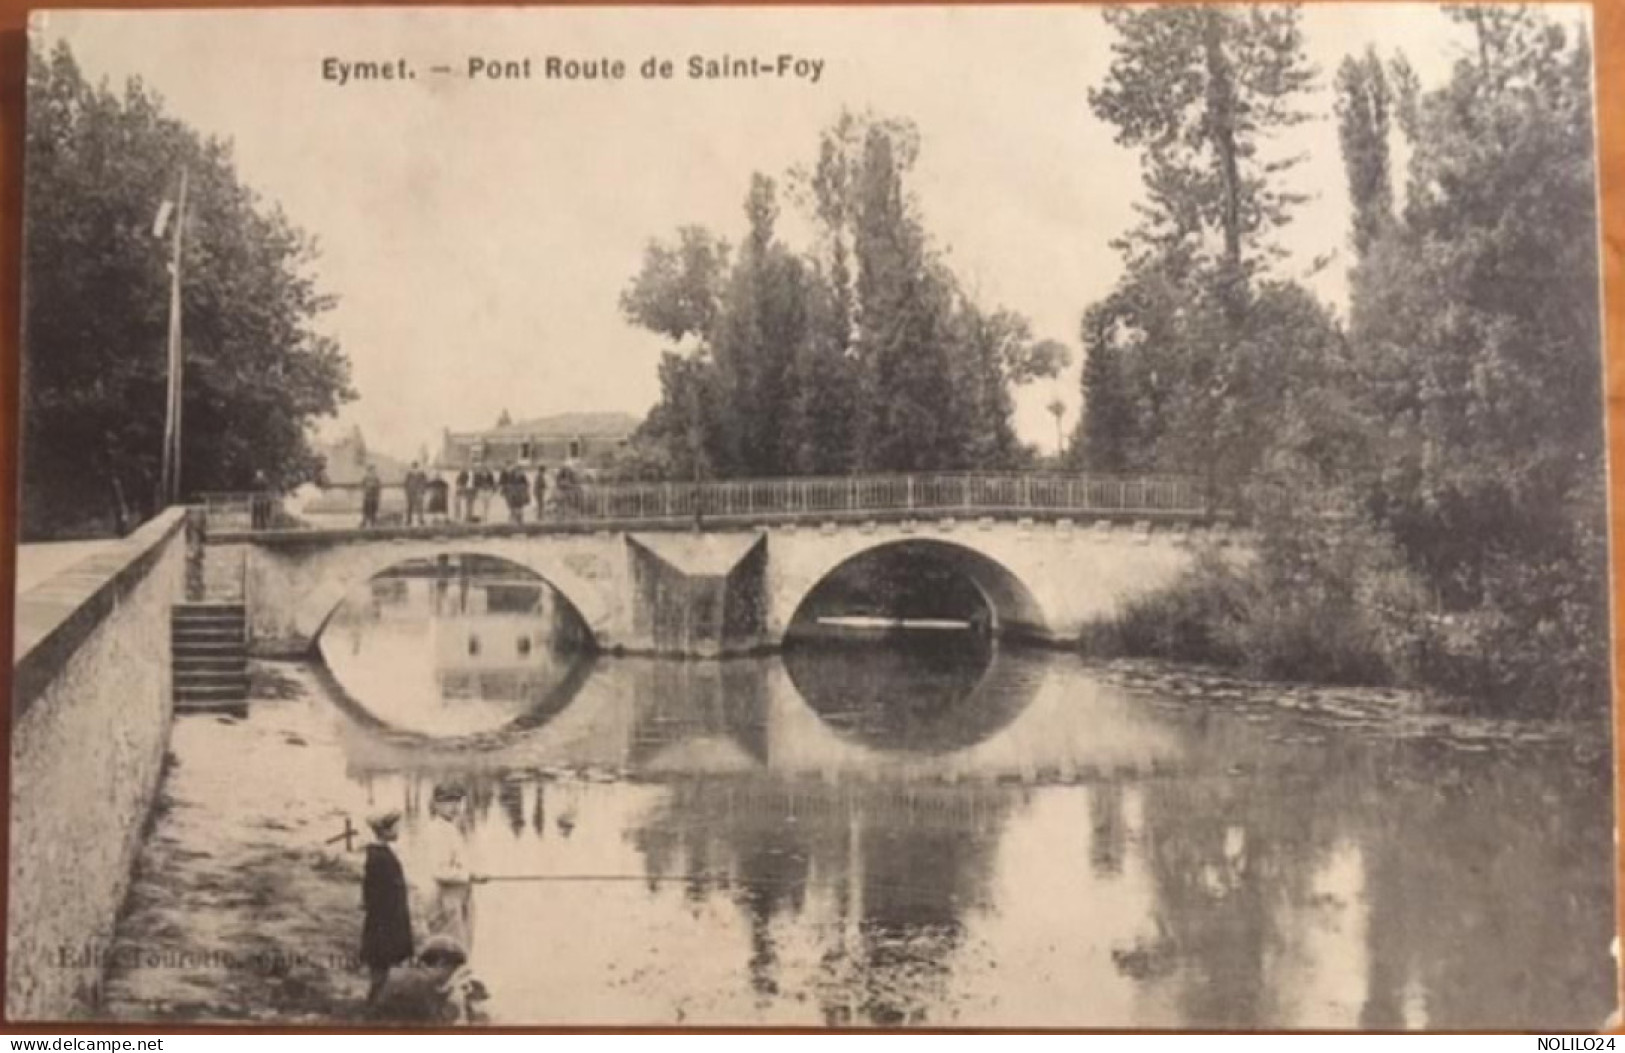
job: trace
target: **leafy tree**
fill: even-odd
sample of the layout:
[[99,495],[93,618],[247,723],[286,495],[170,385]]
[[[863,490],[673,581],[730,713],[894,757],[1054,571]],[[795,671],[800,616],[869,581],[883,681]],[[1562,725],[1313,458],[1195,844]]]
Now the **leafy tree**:
[[[1450,15],[1473,30],[1475,54],[1458,62],[1447,85],[1417,97],[1405,208],[1399,220],[1370,249],[1353,274],[1352,335],[1374,414],[1385,423],[1380,473],[1373,482],[1369,503],[1451,610],[1470,617],[1474,639],[1501,641],[1475,666],[1482,692],[1534,695],[1555,706],[1566,697],[1606,698],[1606,601],[1600,558],[1603,531],[1602,396],[1589,43],[1532,8],[1453,8]],[[1527,653],[1531,641],[1539,641],[1585,677],[1551,675],[1560,664]]]
[[1088,96],[1095,113],[1116,128],[1118,142],[1140,149],[1145,190],[1141,223],[1116,243],[1127,269],[1115,292],[1086,312],[1083,340],[1095,365],[1085,370],[1085,407],[1079,434],[1087,446],[1074,459],[1121,468],[1203,472],[1214,486],[1241,481],[1255,466],[1261,449],[1245,438],[1276,409],[1282,379],[1259,366],[1281,356],[1255,318],[1257,285],[1278,253],[1271,236],[1302,197],[1286,188],[1283,177],[1299,159],[1270,155],[1270,137],[1304,120],[1296,102],[1311,82],[1295,7],[1180,6],[1108,9],[1104,16],[1117,33],[1107,82]]
[[1214,272],[1228,311],[1243,310],[1247,282],[1274,255],[1266,238],[1302,197],[1281,187],[1279,176],[1297,163],[1297,157],[1270,158],[1264,148],[1269,135],[1306,119],[1295,103],[1314,75],[1305,58],[1297,8],[1288,6],[1171,5],[1146,8],[1106,8],[1102,15],[1117,34],[1106,85],[1090,91],[1089,102],[1098,116],[1116,127],[1119,144],[1140,148],[1147,195],[1142,223],[1122,243],[1131,261],[1148,256],[1177,255],[1206,263]]
[[745,202],[746,235],[733,259],[723,240],[696,227],[681,230],[676,244],[653,243],[621,301],[628,320],[674,341],[662,366],[662,399],[640,430],[641,441],[670,448],[669,464],[725,476],[1013,466],[1028,457],[1013,433],[1010,386],[1057,373],[1070,358],[1063,344],[1034,341],[1029,322],[1006,310],[985,310],[966,296],[931,244],[905,183],[918,150],[918,135],[908,122],[844,115],[822,133],[816,167],[791,173],[792,194],[811,214],[817,235],[811,248],[798,254],[777,238],[778,184],[762,174],[754,175]]
[[1012,467],[1022,455],[1012,423],[1013,408],[1008,369],[1010,359],[1025,356],[1031,342],[1030,323],[1009,311],[985,312],[962,297],[951,319],[950,365],[954,392],[953,417],[961,432],[959,465],[990,469]]
[[676,346],[664,352],[659,368],[661,399],[641,425],[634,439],[639,447],[664,449],[664,462],[682,479],[713,473],[717,451],[733,445],[719,429],[722,418],[722,396],[709,349],[723,309],[723,290],[728,270],[729,244],[700,227],[680,227],[675,245],[652,241],[646,248],[642,268],[621,294],[620,307],[628,321],[668,338]]
[[316,477],[321,462],[311,443],[310,424],[352,397],[346,357],[312,325],[333,304],[310,277],[315,245],[274,206],[261,201],[238,180],[228,143],[203,137],[164,113],[161,101],[136,80],[119,92],[87,82],[65,43],[46,54],[30,53],[26,160],[23,427],[24,536],[43,537],[131,524],[155,510],[167,395],[168,243],[152,236],[158,203],[174,196],[182,169],[188,173],[183,296],[184,363],[182,493],[249,488],[258,471],[279,488]]
[[1091,345],[1086,355],[1083,371],[1084,410],[1075,427],[1068,458],[1073,466],[1100,473],[1123,473],[1128,469],[1135,441],[1136,414],[1117,346],[1107,338]]
[[775,239],[774,228],[778,213],[775,181],[756,173],[752,180],[745,208],[749,229],[725,293],[722,320],[713,339],[713,355],[725,393],[726,450],[721,452],[721,468],[727,475],[782,476],[791,472],[796,438],[790,430],[793,425],[795,369],[798,350],[811,338],[807,270],[803,262]]
[[794,362],[792,417],[788,452],[794,474],[830,475],[848,472],[855,462],[855,429],[858,380],[855,355],[851,347],[851,311],[840,274],[825,275],[816,259],[809,264],[807,339],[797,347]]
[[710,339],[722,310],[722,295],[731,249],[726,241],[697,226],[680,227],[675,246],[653,241],[646,247],[642,268],[622,294],[620,304],[623,314],[633,323],[678,343],[688,337]]
[[924,470],[951,466],[956,459],[959,422],[942,410],[954,403],[954,380],[948,349],[952,290],[928,256],[928,247],[914,207],[904,191],[904,176],[913,159],[912,143],[872,124],[865,134],[861,159],[853,179],[852,227],[856,274],[857,337],[855,344],[860,373],[857,431],[859,469]]
[[1389,144],[1392,98],[1383,64],[1372,48],[1361,58],[1345,57],[1336,78],[1336,110],[1342,154],[1347,174],[1353,214],[1352,240],[1357,255],[1361,257],[1392,219],[1393,204]]

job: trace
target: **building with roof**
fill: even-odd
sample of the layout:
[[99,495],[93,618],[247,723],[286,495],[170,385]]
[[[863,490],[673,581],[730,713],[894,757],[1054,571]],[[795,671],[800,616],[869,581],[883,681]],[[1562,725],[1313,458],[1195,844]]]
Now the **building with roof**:
[[566,464],[591,469],[608,469],[624,456],[639,422],[629,414],[614,412],[577,412],[513,421],[505,413],[490,430],[462,432],[445,431],[435,467],[442,470],[458,470],[479,465],[501,467],[515,464],[527,468],[556,468]]
[[408,464],[386,453],[369,448],[359,428],[354,426],[348,434],[328,443],[318,443],[316,447],[324,462],[319,484],[324,488],[359,487],[367,465],[372,464],[384,485],[401,484],[408,469]]

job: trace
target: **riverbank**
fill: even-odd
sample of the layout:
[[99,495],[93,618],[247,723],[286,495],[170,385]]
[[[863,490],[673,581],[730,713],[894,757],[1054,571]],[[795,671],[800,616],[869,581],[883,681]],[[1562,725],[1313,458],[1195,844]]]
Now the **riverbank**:
[[1537,567],[1527,568],[1526,580],[1475,606],[1446,609],[1437,593],[1406,565],[1385,537],[1367,528],[1345,525],[1343,529],[1266,544],[1260,559],[1238,564],[1205,552],[1181,578],[1161,590],[1129,600],[1114,618],[1089,627],[1076,642],[1079,652],[1098,658],[1134,658],[1212,666],[1261,682],[1405,688],[1417,694],[1440,716],[1552,719],[1590,724],[1609,720],[1611,688],[1605,595],[1597,588],[1562,591],[1559,580]]
[[325,841],[342,831],[347,810],[327,792],[344,775],[335,728],[310,718],[308,673],[296,666],[256,666],[250,715],[246,719],[198,714],[176,718],[167,769],[109,961],[102,1011],[107,1019],[239,1023],[327,1023],[359,1020],[366,983],[355,957],[358,940],[361,855]]
[[1084,662],[1106,680],[1162,705],[1173,699],[1190,710],[1217,709],[1262,719],[1285,712],[1306,718],[1326,727],[1397,740],[1431,740],[1446,748],[1470,752],[1487,749],[1496,744],[1565,744],[1573,747],[1578,758],[1591,761],[1611,750],[1611,728],[1605,719],[1567,721],[1477,716],[1456,711],[1453,701],[1425,691],[1386,687],[1359,687],[1290,683],[1245,677],[1219,667],[1139,658],[1084,658]]

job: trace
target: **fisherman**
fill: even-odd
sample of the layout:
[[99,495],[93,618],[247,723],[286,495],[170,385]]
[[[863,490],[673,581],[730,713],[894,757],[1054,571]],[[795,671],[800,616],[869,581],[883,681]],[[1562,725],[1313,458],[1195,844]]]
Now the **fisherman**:
[[458,827],[464,811],[465,792],[461,786],[447,783],[436,786],[431,797],[429,822],[424,834],[428,849],[431,885],[427,890],[430,900],[427,928],[430,934],[449,936],[467,951],[472,945],[472,878],[466,861],[463,831]]
[[369,968],[370,981],[368,1003],[375,1003],[393,968],[412,957],[413,942],[406,880],[400,863],[390,845],[398,838],[400,811],[387,811],[367,819],[376,839],[366,847],[362,886],[363,920],[360,960]]

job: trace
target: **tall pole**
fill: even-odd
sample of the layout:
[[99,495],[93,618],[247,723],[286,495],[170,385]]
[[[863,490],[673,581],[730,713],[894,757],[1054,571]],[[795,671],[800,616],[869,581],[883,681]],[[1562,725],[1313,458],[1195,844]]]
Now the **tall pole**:
[[186,211],[187,185],[187,171],[182,169],[174,225],[171,267],[171,283],[168,328],[168,389],[161,476],[161,499],[166,506],[179,502],[181,474],[183,368],[181,295],[182,283],[182,245]]

